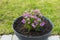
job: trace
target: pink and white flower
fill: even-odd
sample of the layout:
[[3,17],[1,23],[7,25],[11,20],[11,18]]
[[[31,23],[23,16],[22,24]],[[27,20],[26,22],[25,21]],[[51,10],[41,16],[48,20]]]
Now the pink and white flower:
[[35,26],[34,23],[32,23],[32,27],[35,28],[36,28],[36,24]]

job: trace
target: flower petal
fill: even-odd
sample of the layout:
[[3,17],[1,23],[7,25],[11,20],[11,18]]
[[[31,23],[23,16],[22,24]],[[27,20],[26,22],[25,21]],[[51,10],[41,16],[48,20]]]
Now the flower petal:
[[35,13],[39,13],[41,12],[37,9],[32,11]]
[[45,22],[43,22],[39,24],[41,25],[39,26],[44,26],[45,24]]
[[32,27],[35,28],[37,27],[33,24],[35,23],[32,23]]
[[24,18],[21,22],[25,24],[26,22],[26,20]]

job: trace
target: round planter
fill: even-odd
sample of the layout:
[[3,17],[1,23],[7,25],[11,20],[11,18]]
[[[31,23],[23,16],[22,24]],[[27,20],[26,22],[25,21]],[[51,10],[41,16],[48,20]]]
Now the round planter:
[[48,38],[51,34],[53,27],[53,25],[51,21],[45,17],[43,18],[49,21],[50,25],[52,28],[49,32],[41,36],[28,36],[18,33],[15,29],[17,23],[18,25],[17,21],[22,17],[17,18],[14,22],[13,25],[14,32],[19,39],[20,40],[48,40]]

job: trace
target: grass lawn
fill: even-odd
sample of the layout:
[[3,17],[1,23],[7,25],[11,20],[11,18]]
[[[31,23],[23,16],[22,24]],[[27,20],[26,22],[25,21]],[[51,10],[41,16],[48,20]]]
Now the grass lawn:
[[45,1],[41,0],[0,0],[0,34],[9,34],[14,33],[12,27],[12,25],[15,19],[22,15],[22,14],[25,10],[29,10],[36,9],[36,8],[42,11],[41,12],[41,13],[48,18],[51,19],[54,25],[54,30],[53,28],[52,34],[60,34],[60,21],[59,23],[60,19],[60,0],[43,0]]

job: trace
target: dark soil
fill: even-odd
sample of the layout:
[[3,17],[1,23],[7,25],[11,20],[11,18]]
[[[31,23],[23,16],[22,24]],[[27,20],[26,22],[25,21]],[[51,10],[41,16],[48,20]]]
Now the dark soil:
[[52,30],[52,26],[50,22],[49,23],[49,19],[48,21],[45,17],[43,17],[46,24],[45,24],[43,29],[40,31],[39,32],[32,30],[30,32],[26,31],[28,30],[23,27],[25,25],[21,23],[21,21],[23,18],[24,17],[19,17],[15,22],[13,26],[15,30],[16,31],[21,34],[25,35],[29,36],[27,35],[34,36],[40,36],[46,34]]

